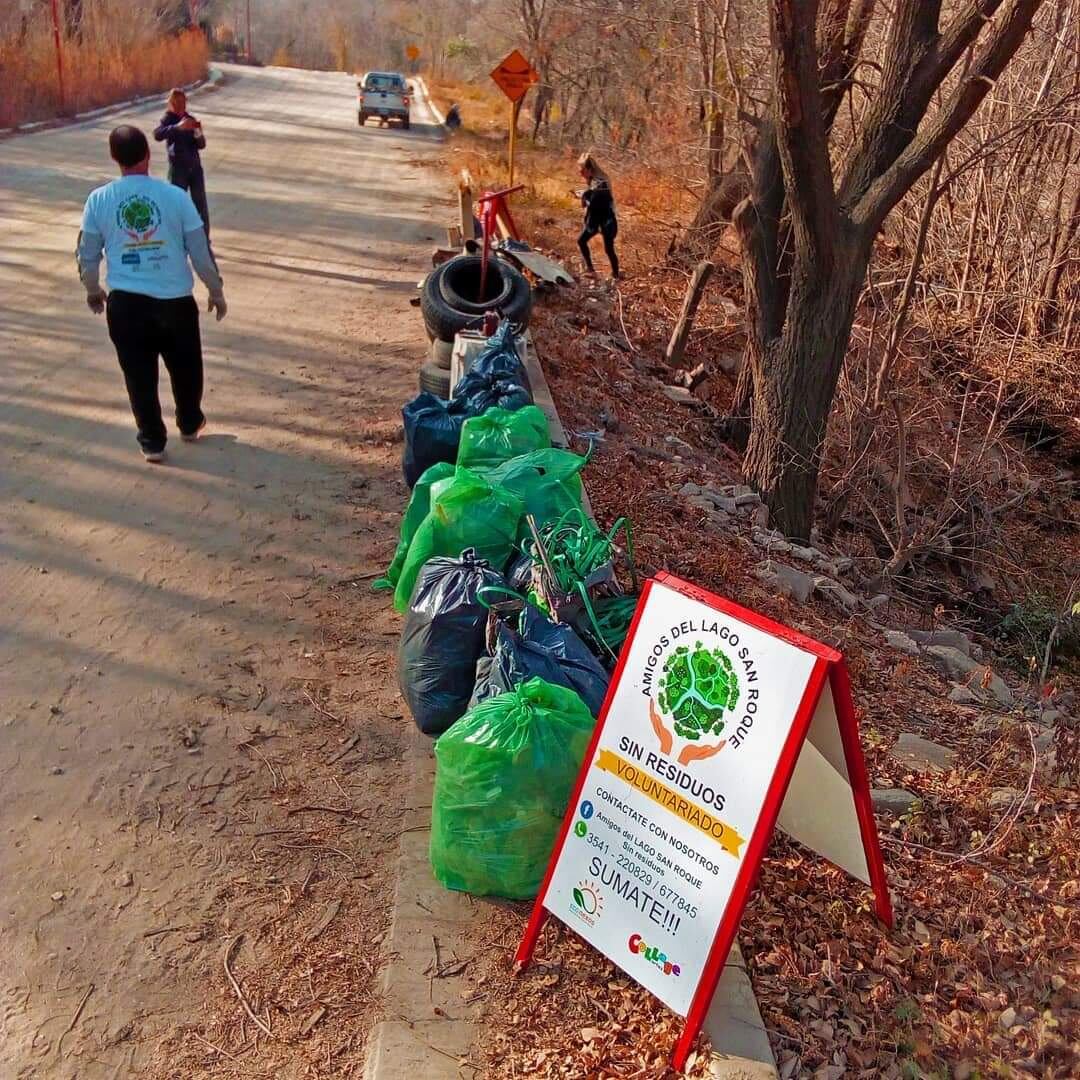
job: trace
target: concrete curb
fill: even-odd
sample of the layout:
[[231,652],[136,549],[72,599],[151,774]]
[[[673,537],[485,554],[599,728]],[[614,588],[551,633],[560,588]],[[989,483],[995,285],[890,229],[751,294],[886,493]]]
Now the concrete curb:
[[[98,119],[161,98],[161,91],[144,95],[68,117],[58,117],[17,126],[12,128],[0,129],[0,140],[26,134],[31,134],[62,127],[73,126]],[[218,90],[227,78],[219,68],[210,67],[206,78],[193,82],[182,87],[186,92]]]
[[413,728],[403,767],[411,778],[403,817],[391,927],[383,951],[390,958],[383,975],[383,1016],[370,1037],[363,1080],[452,1080],[475,1076],[475,1070],[466,1070],[458,1063],[468,1055],[475,1038],[477,1010],[463,1003],[459,977],[433,978],[436,950],[444,966],[467,958],[464,941],[479,913],[478,906],[488,902],[446,889],[432,875],[428,856],[435,763],[431,740]]
[[[371,1035],[363,1080],[444,1080],[477,1079],[476,1067],[466,1061],[477,1034],[479,1009],[464,1001],[454,978],[440,979],[429,977],[437,956],[464,959],[469,930],[493,901],[450,891],[435,880],[428,861],[435,760],[431,742],[413,728],[404,764],[411,779],[403,818],[391,928],[383,952],[390,958],[384,972],[384,1014]],[[733,946],[703,1027],[714,1046],[708,1075],[716,1080],[778,1080],[775,1060],[739,946]],[[526,335],[526,365],[535,401],[549,419],[553,445],[567,447],[567,440],[530,335]]]
[[445,116],[435,104],[425,81],[422,76],[417,75],[412,77],[415,85],[419,90],[427,108],[440,126],[445,126]]

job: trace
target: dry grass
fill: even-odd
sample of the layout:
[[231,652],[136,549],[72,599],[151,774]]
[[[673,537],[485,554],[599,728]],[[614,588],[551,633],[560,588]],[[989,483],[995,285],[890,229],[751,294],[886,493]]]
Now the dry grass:
[[82,111],[194,81],[206,75],[209,50],[204,36],[194,28],[175,35],[160,36],[150,28],[139,28],[136,34],[85,35],[82,41],[72,38],[62,43],[65,95],[63,105],[60,100],[54,42],[42,24],[32,29],[21,42],[14,36],[0,42],[0,70],[3,74],[4,93],[0,100],[0,128]]
[[[481,189],[505,186],[508,178],[507,157],[510,104],[491,82],[459,82],[428,78],[428,87],[437,105],[444,110],[456,102],[460,107],[463,124],[450,146],[446,164],[455,175],[467,167]],[[573,191],[583,186],[575,161],[583,148],[554,147],[531,138],[532,119],[528,96],[520,117],[516,154],[516,182],[525,184],[525,190],[512,196],[512,207],[521,208],[551,223],[554,216],[580,212]],[[668,225],[680,217],[687,220],[692,213],[691,196],[662,170],[633,156],[603,156],[603,163],[612,176],[622,225],[647,219],[651,236],[657,224]],[[658,257],[668,241],[666,236],[658,242]]]

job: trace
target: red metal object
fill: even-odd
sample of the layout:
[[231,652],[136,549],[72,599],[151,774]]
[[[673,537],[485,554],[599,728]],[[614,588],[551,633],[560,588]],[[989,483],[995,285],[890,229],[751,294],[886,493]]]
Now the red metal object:
[[818,658],[815,663],[783,749],[756,826],[747,846],[745,855],[731,892],[725,915],[718,928],[680,1037],[674,1049],[671,1061],[673,1069],[682,1072],[702,1026],[737,934],[745,906],[760,871],[793,770],[829,672],[830,661]]
[[53,26],[58,80],[59,110],[61,114],[65,113],[66,108],[60,23],[57,0],[51,0],[51,11]]
[[520,240],[521,238],[510,212],[506,197],[515,192],[523,189],[525,185],[518,185],[493,192],[486,192],[477,199],[481,209],[481,228],[483,241],[480,289],[480,297],[483,297],[486,284],[486,277],[492,237],[498,233],[498,223],[501,216],[511,237]]

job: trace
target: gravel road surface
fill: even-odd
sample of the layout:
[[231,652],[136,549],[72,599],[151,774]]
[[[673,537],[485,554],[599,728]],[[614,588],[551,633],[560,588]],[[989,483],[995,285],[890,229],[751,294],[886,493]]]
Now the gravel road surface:
[[[346,75],[234,67],[219,91],[194,94],[190,107],[204,123],[213,236],[231,309],[223,324],[203,317],[209,429],[197,445],[171,438],[167,465],[143,463],[105,323],[85,308],[72,253],[85,195],[113,175],[106,132],[122,120],[153,127],[157,106],[0,142],[0,660],[0,1077],[275,1076],[353,1075],[371,1018],[401,802],[402,709],[392,677],[396,619],[369,583],[391,554],[405,493],[398,474],[399,405],[413,393],[424,342],[419,315],[407,305],[448,205],[437,172],[420,166],[439,151],[439,133],[419,115],[411,132],[356,125],[354,81]],[[240,993],[273,1034],[268,1039],[244,1011]],[[153,172],[164,173],[163,145],[153,144]]]

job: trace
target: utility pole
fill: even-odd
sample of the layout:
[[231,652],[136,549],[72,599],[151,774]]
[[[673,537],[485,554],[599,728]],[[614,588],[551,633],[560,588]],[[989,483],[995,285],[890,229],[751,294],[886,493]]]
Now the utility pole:
[[66,108],[63,68],[63,62],[60,25],[57,0],[51,0],[51,11],[53,26],[56,57],[59,104],[59,114],[65,114]]
[[253,54],[251,32],[251,0],[246,0],[246,26],[245,45],[246,57],[249,63],[253,61]]

